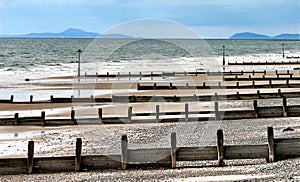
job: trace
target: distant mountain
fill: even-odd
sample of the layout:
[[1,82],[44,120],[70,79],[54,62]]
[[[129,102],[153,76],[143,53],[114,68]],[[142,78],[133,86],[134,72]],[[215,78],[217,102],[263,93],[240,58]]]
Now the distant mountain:
[[300,34],[279,34],[281,35],[274,36],[273,39],[279,39],[294,40],[299,40],[300,38]]
[[273,37],[261,34],[257,34],[249,32],[245,32],[243,33],[238,33],[233,35],[228,39],[265,39],[286,40],[300,40],[300,34],[281,34]]
[[72,28],[70,28],[60,33],[48,33],[50,32],[44,33],[33,33],[21,35],[7,35],[1,36],[0,34],[0,37],[23,38],[133,38],[131,37],[126,35],[118,34],[104,34],[102,35],[98,33],[91,32],[87,32],[80,29]]
[[238,33],[233,35],[228,39],[269,39],[269,36],[264,35],[260,34],[258,34],[247,32],[243,32],[245,33]]

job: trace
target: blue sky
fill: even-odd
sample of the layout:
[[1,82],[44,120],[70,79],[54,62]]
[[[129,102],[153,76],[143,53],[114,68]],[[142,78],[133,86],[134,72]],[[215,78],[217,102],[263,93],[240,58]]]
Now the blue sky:
[[234,33],[247,31],[271,35],[276,35],[282,33],[300,33],[300,0],[162,0],[158,1],[152,0],[0,0],[0,35],[24,34],[34,32],[60,32],[70,27],[79,28],[87,31],[91,31],[101,33],[118,24],[137,19],[150,18],[166,19],[177,22],[191,28],[203,38],[226,38]]

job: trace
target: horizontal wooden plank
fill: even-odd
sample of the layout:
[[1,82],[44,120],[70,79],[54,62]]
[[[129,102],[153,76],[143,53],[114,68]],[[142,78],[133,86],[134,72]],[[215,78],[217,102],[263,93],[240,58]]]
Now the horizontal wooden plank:
[[273,107],[258,107],[258,113],[259,117],[267,117],[265,118],[272,117],[283,117],[283,106],[275,106]]
[[74,171],[75,169],[75,156],[68,156],[64,157],[38,157],[34,158],[34,172],[40,173],[55,172],[59,172]]
[[225,152],[225,159],[252,159],[267,158],[268,154],[268,145],[242,145],[238,146],[224,146]]
[[129,164],[136,164],[149,163],[153,163],[165,161],[166,162],[170,161],[170,157],[171,149],[169,148],[161,148],[159,149],[129,149],[128,152],[128,156],[127,160]]
[[177,160],[180,161],[188,161],[207,160],[217,160],[217,147],[215,146],[204,146],[202,147],[182,147],[178,148],[177,153]]
[[27,173],[28,168],[27,165],[27,158],[10,158],[8,159],[0,159],[0,175],[17,174],[23,174]]
[[236,119],[246,119],[255,118],[254,110],[242,110],[238,111],[234,110],[236,111],[226,111],[222,113],[224,114],[220,116],[225,120]]
[[119,155],[93,155],[91,156],[81,156],[82,162],[81,161],[82,169],[94,170],[99,169],[113,169],[120,168],[121,164],[121,156]]

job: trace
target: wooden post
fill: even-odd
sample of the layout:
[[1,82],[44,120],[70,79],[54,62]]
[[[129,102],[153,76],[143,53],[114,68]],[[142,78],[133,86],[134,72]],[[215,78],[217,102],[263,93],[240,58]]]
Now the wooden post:
[[79,172],[81,169],[81,158],[82,144],[82,140],[81,138],[77,138],[76,141],[76,149],[75,164],[75,172]]
[[159,107],[161,106],[157,105],[156,106],[156,122],[159,122],[159,115],[160,114],[159,111],[160,113],[159,109],[160,111]]
[[272,80],[270,78],[269,83],[269,87],[272,88]]
[[14,125],[18,125],[19,121],[19,113],[15,113],[14,118]]
[[253,73],[254,76],[255,74],[255,70],[254,69],[252,73]]
[[45,118],[45,111],[42,111],[41,114],[41,125],[44,126],[46,125]]
[[102,123],[103,123],[103,113],[102,108],[99,108],[98,111],[99,122]]
[[154,84],[154,90],[158,89],[157,88],[157,84],[155,82]]
[[132,107],[128,107],[128,123],[131,123],[132,121]]
[[75,124],[75,110],[71,110],[71,119],[70,124],[73,125]]
[[281,89],[278,89],[278,94],[281,98],[282,96]]
[[174,103],[176,100],[176,95],[174,95],[173,100]]
[[189,110],[189,106],[188,103],[185,103],[185,122],[187,122],[189,120],[188,115],[189,115],[189,111],[187,110]]
[[203,83],[203,89],[207,88],[206,87],[206,83],[204,81]]
[[274,132],[273,127],[268,127],[268,147],[269,151],[268,160],[269,163],[272,163],[276,161],[275,149],[274,136]]
[[252,84],[253,88],[255,88],[255,81],[253,79]]
[[237,89],[239,89],[239,82],[237,82],[236,85]]
[[237,100],[240,100],[240,97],[239,92],[236,92],[237,98]]
[[172,89],[173,87],[172,83],[170,83],[169,88]]
[[216,92],[214,95],[215,102],[216,101],[218,100],[218,96]]
[[176,152],[177,148],[176,147],[176,133],[174,132],[175,133],[171,133],[171,168],[174,169],[176,168]]
[[34,141],[29,141],[28,144],[28,156],[27,160],[28,168],[28,174],[29,174],[33,173],[34,161]]
[[218,106],[218,102],[215,102],[215,120],[218,120],[219,119],[219,115],[218,108],[219,110]]
[[286,117],[287,117],[288,113],[287,101],[286,98],[283,98],[283,116]]
[[275,74],[278,75],[278,70],[275,70]]
[[50,98],[50,102],[54,101],[53,100],[53,95],[51,95]]
[[289,79],[287,79],[286,82],[286,87],[289,88]]
[[127,166],[127,156],[128,142],[127,135],[122,135],[121,142],[121,168],[122,170],[126,170]]
[[264,75],[266,75],[266,70],[264,70]]
[[257,99],[260,99],[260,90],[257,90]]
[[14,95],[11,95],[10,99],[10,103],[13,103],[14,97]]
[[223,145],[224,141],[223,132],[222,130],[218,130],[217,133],[217,143],[218,159],[218,166],[220,167],[224,166],[224,147]]
[[258,113],[257,100],[254,100],[253,102],[254,110],[254,114],[257,119],[258,117]]
[[137,86],[137,90],[140,90],[140,83],[138,83]]
[[33,95],[30,95],[30,103],[34,102],[33,101]]

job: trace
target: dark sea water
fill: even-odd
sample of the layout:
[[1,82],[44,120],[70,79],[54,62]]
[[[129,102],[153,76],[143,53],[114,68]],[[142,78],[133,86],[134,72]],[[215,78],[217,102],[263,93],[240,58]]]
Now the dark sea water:
[[247,56],[265,54],[281,54],[282,50],[282,44],[284,44],[286,54],[295,55],[299,55],[300,49],[300,41],[289,41],[285,40],[281,41],[269,40],[197,40],[193,39],[189,40],[173,40],[129,39],[20,39],[2,38],[0,41],[0,67],[9,69],[34,67],[43,65],[50,66],[59,66],[60,64],[73,63],[77,61],[78,55],[77,50],[80,49],[84,51],[82,55],[83,61],[117,62],[120,61],[160,59],[190,57],[209,57],[222,55],[222,46],[226,45],[226,56]]

